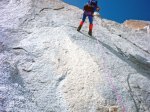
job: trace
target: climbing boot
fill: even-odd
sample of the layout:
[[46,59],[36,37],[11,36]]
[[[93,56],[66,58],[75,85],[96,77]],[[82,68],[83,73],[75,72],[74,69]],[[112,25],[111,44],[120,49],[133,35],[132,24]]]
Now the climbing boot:
[[91,36],[92,36],[92,30],[89,30],[88,34]]
[[82,27],[80,24],[79,27],[77,29],[78,33],[81,29]]
[[90,24],[89,27],[89,31],[88,33],[91,37],[92,35],[93,24]]
[[85,22],[81,21],[79,27],[78,26],[77,31],[80,31],[84,23]]

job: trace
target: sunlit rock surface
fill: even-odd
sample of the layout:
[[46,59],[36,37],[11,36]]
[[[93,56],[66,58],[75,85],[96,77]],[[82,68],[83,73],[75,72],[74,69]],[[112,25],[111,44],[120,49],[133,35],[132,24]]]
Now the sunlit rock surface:
[[147,28],[149,25],[149,29],[147,30],[150,30],[150,22],[146,21],[132,20],[128,20],[123,23],[126,27],[136,30],[143,30]]
[[0,3],[0,111],[5,112],[149,112],[150,110],[150,35],[144,30],[140,30],[138,31],[130,29],[123,24],[119,24],[110,20],[102,19],[95,17],[94,22],[93,37],[89,37],[87,34],[88,30],[88,20],[84,25],[80,33],[75,30],[81,20],[82,10],[64,3],[58,0],[1,0]]

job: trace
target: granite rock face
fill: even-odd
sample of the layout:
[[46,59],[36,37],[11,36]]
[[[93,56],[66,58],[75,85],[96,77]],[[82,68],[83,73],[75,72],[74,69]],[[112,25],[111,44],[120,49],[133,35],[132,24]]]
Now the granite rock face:
[[58,0],[0,0],[0,15],[0,112],[79,112],[150,112],[150,35],[144,30],[136,31],[128,28],[123,24],[119,24],[112,21],[95,17],[94,22],[93,37],[89,37],[87,34],[88,30],[88,21],[86,21],[80,33],[75,30],[81,20],[82,10]]
[[148,34],[149,32],[150,34],[150,22],[149,21],[145,21],[133,20],[128,20],[123,23],[126,27],[136,30],[145,30],[146,29]]

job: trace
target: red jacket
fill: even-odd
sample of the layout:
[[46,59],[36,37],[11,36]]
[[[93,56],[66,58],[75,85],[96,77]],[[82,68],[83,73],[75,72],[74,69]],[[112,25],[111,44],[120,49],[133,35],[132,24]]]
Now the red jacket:
[[[95,11],[95,7],[91,7],[93,6],[86,4],[84,7],[84,14],[88,16],[93,16],[93,14]],[[99,6],[96,7],[97,9],[98,7]]]

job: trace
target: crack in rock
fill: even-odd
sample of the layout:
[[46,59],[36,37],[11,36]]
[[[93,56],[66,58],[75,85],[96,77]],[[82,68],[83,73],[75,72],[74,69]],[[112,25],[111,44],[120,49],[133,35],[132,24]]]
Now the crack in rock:
[[64,6],[61,7],[52,9],[55,10],[59,10],[64,9]]
[[53,9],[51,8],[43,8],[38,12],[40,13],[45,10],[49,9]]

